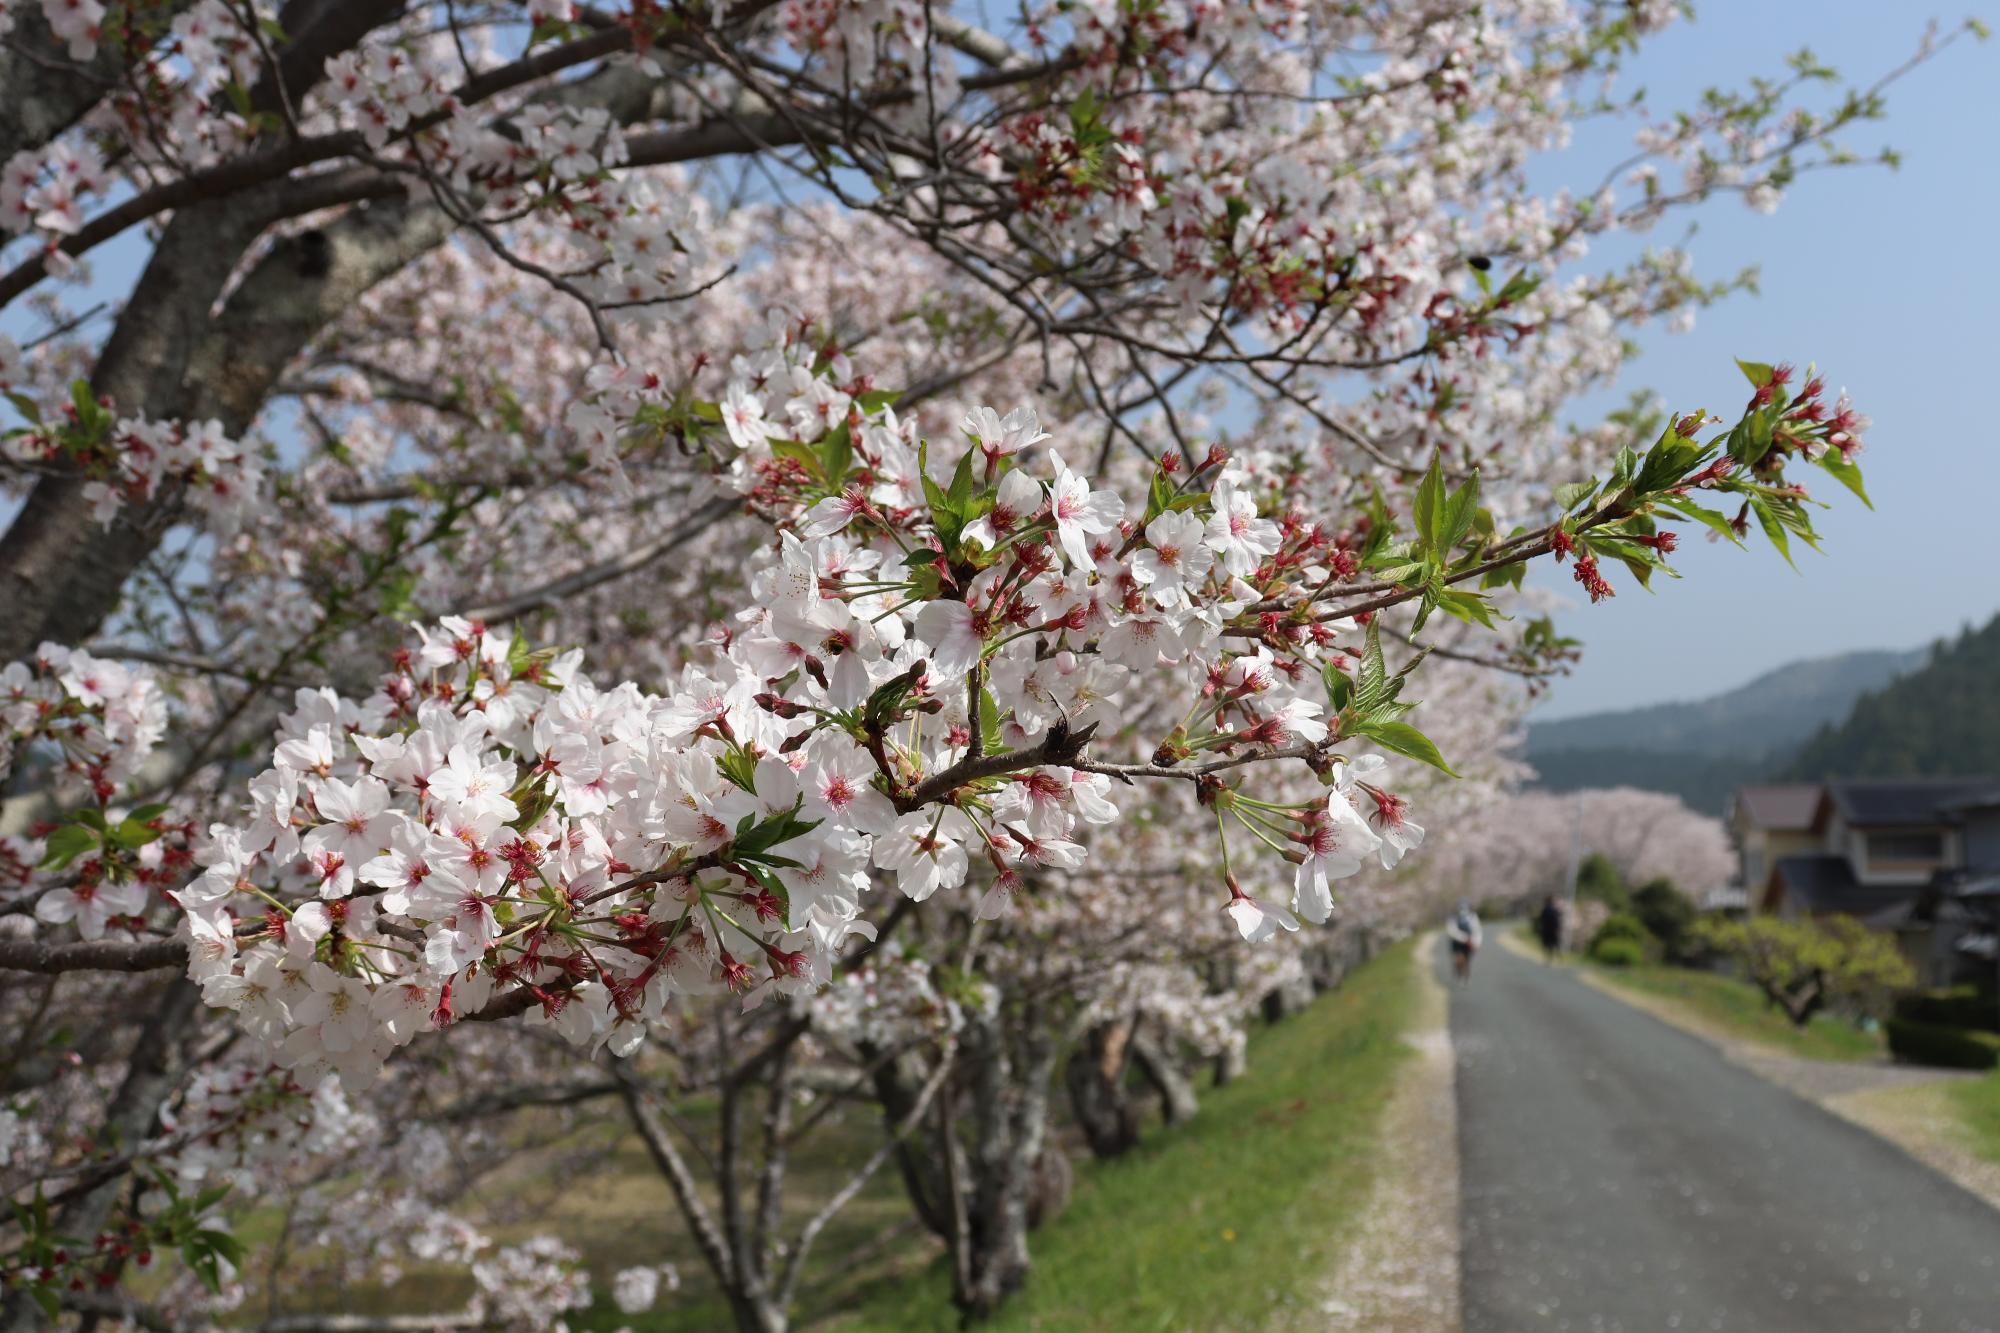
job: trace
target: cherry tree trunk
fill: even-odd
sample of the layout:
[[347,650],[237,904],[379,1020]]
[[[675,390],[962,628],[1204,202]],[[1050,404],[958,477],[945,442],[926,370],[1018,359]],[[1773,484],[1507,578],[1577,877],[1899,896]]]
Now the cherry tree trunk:
[[1090,1030],[1069,1056],[1065,1066],[1065,1080],[1073,1115],[1094,1155],[1100,1158],[1117,1157],[1138,1144],[1141,1130],[1141,1111],[1126,1087],[1126,1071],[1136,1022],[1128,1018],[1100,1025]]
[[1182,1123],[1192,1118],[1198,1109],[1198,1099],[1194,1084],[1171,1044],[1160,1041],[1142,1028],[1134,1034],[1130,1045],[1132,1061],[1146,1082],[1160,1097],[1164,1121],[1170,1125]]

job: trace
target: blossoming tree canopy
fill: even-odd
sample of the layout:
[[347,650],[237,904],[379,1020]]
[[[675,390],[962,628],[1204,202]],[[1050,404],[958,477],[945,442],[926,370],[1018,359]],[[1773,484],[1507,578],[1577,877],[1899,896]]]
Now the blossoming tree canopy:
[[[1856,161],[1847,134],[1880,113],[1879,85],[1815,100],[1833,75],[1805,56],[1743,95],[1720,89],[1642,130],[1639,156],[1587,194],[1532,192],[1523,165],[1599,110],[1631,46],[1676,17],[1672,4],[1033,4],[1013,12],[892,0],[385,3],[380,0],[0,0],[0,480],[10,515],[0,546],[0,968],[0,1008],[31,1032],[85,989],[104,1017],[97,1042],[0,1113],[0,1165],[61,1133],[78,1155],[5,1180],[22,1208],[0,1269],[39,1301],[76,1304],[162,1245],[222,1289],[243,1256],[218,1221],[219,1179],[252,1191],[367,1137],[356,1126],[406,1109],[396,1052],[420,1036],[476,1053],[487,1104],[536,1104],[514,1047],[473,1036],[500,1019],[548,1028],[650,1127],[631,1061],[652,1037],[731,1087],[739,1066],[687,1044],[688,1011],[868,1062],[886,1032],[934,1052],[921,1076],[880,1093],[894,1140],[961,1101],[957,1024],[1027,1020],[1008,992],[1061,989],[1083,1023],[1139,1012],[1205,1056],[1240,1043],[1242,1015],[1336,915],[1407,925],[1423,848],[1505,784],[1500,746],[1524,689],[1574,654],[1520,588],[1527,563],[1552,556],[1593,600],[1666,571],[1680,532],[1812,542],[1810,477],[1860,491],[1860,417],[1813,372],[1745,361],[1751,397],[1734,422],[1695,413],[1568,428],[1567,405],[1617,373],[1630,329],[1723,296],[1672,247],[1593,267],[1591,240],[1727,194],[1766,209],[1801,172]],[[405,1244],[470,1266],[480,1320],[545,1325],[589,1296],[568,1249],[549,1238],[498,1251],[404,1198]],[[749,1326],[780,1328],[812,1226],[776,1273],[728,1257],[783,1247],[702,1230],[700,1191],[651,1143]],[[1026,1244],[995,1214],[958,1294],[984,1309],[1020,1282]],[[615,1281],[620,1306],[650,1301],[668,1270],[641,1265]],[[137,281],[106,299],[99,261],[137,252]],[[1071,1030],[1049,1020],[1035,1036],[1042,1081]],[[1033,1166],[1041,1129],[1020,1116],[1008,1161]],[[883,948],[919,910],[953,930]],[[1196,964],[1249,941],[1237,982]]]

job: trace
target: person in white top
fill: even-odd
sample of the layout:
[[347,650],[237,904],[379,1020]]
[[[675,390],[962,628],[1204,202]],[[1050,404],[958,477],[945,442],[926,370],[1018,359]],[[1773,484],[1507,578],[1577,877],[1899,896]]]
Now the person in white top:
[[1469,982],[1469,971],[1472,959],[1482,940],[1482,928],[1479,918],[1469,903],[1461,901],[1447,927],[1447,937],[1450,943],[1455,974],[1461,985]]

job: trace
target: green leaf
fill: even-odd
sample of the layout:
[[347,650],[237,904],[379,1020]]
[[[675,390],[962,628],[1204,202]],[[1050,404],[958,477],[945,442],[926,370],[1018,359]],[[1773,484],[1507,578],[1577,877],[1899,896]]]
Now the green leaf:
[[1761,497],[1752,496],[1749,501],[1751,508],[1767,538],[1793,568],[1797,568],[1790,551],[1790,543],[1783,524],[1773,515]]
[[1336,713],[1341,712],[1354,697],[1354,680],[1330,659],[1322,665],[1322,680],[1328,695],[1330,712]]
[[1355,686],[1354,707],[1365,716],[1369,713],[1388,696],[1388,675],[1380,641],[1380,626],[1378,620],[1371,620],[1366,629],[1364,649]]
[[204,1229],[196,1233],[198,1237],[205,1241],[209,1248],[232,1264],[240,1267],[245,1251],[240,1241],[233,1235],[227,1232],[211,1229]]
[[818,827],[821,821],[798,819],[796,806],[791,810],[774,815],[732,840],[737,857],[744,859],[756,857],[773,847],[805,834]]
[[1401,561],[1380,567],[1376,572],[1383,581],[1400,584],[1408,583],[1427,567],[1423,562]]
[[1441,594],[1438,600],[1439,607],[1457,619],[1466,623],[1476,623],[1488,628],[1496,628],[1495,613],[1487,600],[1475,593],[1449,588]]
[[827,433],[820,442],[817,461],[828,491],[839,491],[853,456],[851,434],[847,423],[843,423]]
[[973,495],[973,465],[976,451],[968,449],[964,454],[954,472],[948,496],[948,501],[957,515],[964,517]]
[[1433,580],[1425,586],[1418,601],[1416,612],[1411,628],[1412,634],[1419,632],[1425,627],[1432,613],[1438,605],[1442,585],[1437,580]]
[[1770,383],[1773,373],[1773,368],[1770,364],[1748,361],[1738,358],[1736,363],[1754,388],[1762,388]]
[[1745,462],[1753,467],[1769,452],[1773,439],[1774,409],[1766,408],[1756,412],[1746,419],[1747,439]]
[[1685,497],[1667,497],[1657,502],[1664,507],[1702,523],[1734,544],[1741,546],[1743,542],[1725,515],[1718,511],[1699,504]]
[[128,817],[107,831],[107,842],[122,849],[133,850],[153,842],[163,835],[161,831],[151,828],[143,821]]
[[1699,464],[1708,452],[1706,447],[1681,438],[1669,427],[1648,453],[1639,471],[1635,486],[1640,493],[1650,495],[1676,484]]
[[1453,549],[1471,531],[1475,518],[1479,511],[1480,475],[1476,467],[1464,483],[1452,492],[1447,503],[1442,525],[1443,531],[1440,546],[1443,550]]
[[818,450],[795,440],[773,438],[769,443],[773,453],[780,457],[789,458],[799,463],[809,472],[817,472],[822,468],[823,456]]
[[1841,454],[1838,450],[1829,448],[1819,461],[1819,465],[1861,500],[1868,508],[1873,509],[1872,501],[1865,491],[1860,467]]
[[1599,484],[1594,480],[1585,480],[1563,484],[1555,490],[1555,500],[1558,508],[1566,512],[1573,509],[1596,492]]
[[1435,453],[1429,468],[1419,485],[1414,501],[1413,518],[1419,542],[1434,551],[1442,545],[1439,538],[1444,502],[1444,489],[1440,457]]
[[95,832],[79,824],[73,823],[63,825],[51,832],[45,841],[45,854],[39,868],[50,870],[62,870],[81,856],[100,847],[99,837]]
[[1448,765],[1433,742],[1413,725],[1402,722],[1386,722],[1369,726],[1361,733],[1381,747],[1428,764],[1453,777],[1461,776]]
[[928,448],[927,441],[920,441],[919,450],[919,475],[926,501],[934,516],[940,518],[951,508],[946,493],[932,478],[928,466]]
[[35,425],[41,425],[41,418],[38,407],[32,399],[13,391],[4,391],[4,396],[26,420]]
[[982,686],[979,695],[979,705],[980,715],[978,721],[981,731],[983,748],[989,753],[998,753],[1003,747],[1000,714],[997,704],[989,690]]

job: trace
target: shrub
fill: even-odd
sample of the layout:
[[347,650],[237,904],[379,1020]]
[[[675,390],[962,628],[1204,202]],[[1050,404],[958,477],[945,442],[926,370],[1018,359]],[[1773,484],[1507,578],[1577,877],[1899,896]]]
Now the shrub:
[[1626,912],[1613,912],[1591,937],[1591,947],[1594,951],[1598,945],[1614,940],[1628,940],[1643,946],[1651,941],[1652,937],[1645,925],[1636,915]]
[[1986,1069],[2000,1067],[2000,1033],[1891,1018],[1886,1024],[1889,1048],[1897,1058],[1913,1063],[1951,1068]]
[[1694,902],[1664,878],[1655,878],[1631,894],[1631,911],[1660,942],[1668,959],[1679,962],[1690,961],[1702,952],[1690,936],[1699,914]]
[[1641,942],[1630,938],[1615,937],[1594,942],[1590,951],[1592,959],[1601,964],[1614,967],[1629,967],[1644,962],[1647,952]]
[[1926,1025],[2000,1031],[2000,1002],[1991,991],[1984,991],[1975,986],[1967,985],[1913,992],[1896,998],[1893,1016],[1907,1022]]
[[1857,1013],[1880,1013],[1890,993],[1914,983],[1915,975],[1888,935],[1867,928],[1852,917],[1835,916],[1820,920],[1793,920],[1758,915],[1741,921],[1710,917],[1699,920],[1692,941],[1738,961],[1748,979],[1802,1028],[1821,1007],[1834,1004]]
[[1593,853],[1581,862],[1578,871],[1574,896],[1580,899],[1603,902],[1614,911],[1624,911],[1629,904],[1630,896],[1617,867],[1610,859],[1601,854]]
[[1654,941],[1639,918],[1629,913],[1617,912],[1609,916],[1592,936],[1588,951],[1593,960],[1613,966],[1630,966],[1646,960]]

